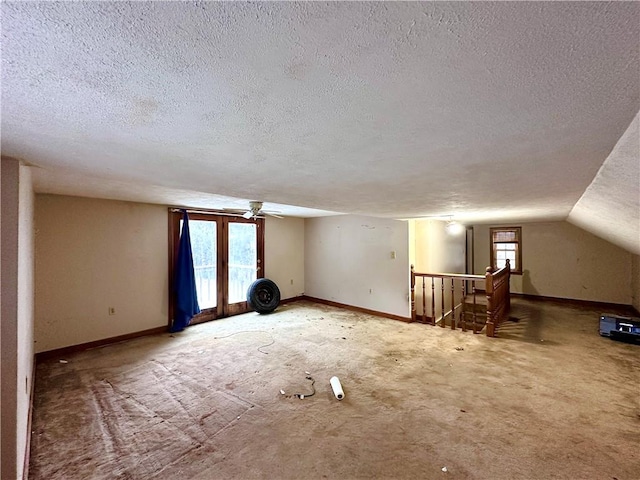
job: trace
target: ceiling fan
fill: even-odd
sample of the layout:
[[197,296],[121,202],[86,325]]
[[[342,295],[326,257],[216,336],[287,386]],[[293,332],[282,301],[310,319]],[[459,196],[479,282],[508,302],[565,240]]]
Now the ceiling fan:
[[249,210],[224,209],[228,211],[235,213],[241,213],[245,219],[255,218],[259,216],[271,216],[277,218],[284,218],[277,214],[281,212],[274,211],[262,210],[263,202],[255,201],[249,201]]

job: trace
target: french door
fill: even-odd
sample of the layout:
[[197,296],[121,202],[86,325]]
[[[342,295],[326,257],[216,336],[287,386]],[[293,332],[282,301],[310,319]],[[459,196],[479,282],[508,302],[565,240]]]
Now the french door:
[[[189,213],[189,225],[197,293],[201,313],[192,319],[191,324],[203,322],[249,311],[246,299],[246,293],[249,286],[255,279],[263,277],[264,236],[264,219],[245,219],[241,217],[204,213]],[[173,285],[174,269],[182,226],[182,213],[178,211],[169,211],[169,325],[171,326],[175,297]]]

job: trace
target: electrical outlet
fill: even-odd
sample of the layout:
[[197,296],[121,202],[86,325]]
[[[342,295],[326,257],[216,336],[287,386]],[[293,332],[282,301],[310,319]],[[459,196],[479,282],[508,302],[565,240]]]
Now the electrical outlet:
[[113,307],[109,307],[108,310],[108,314],[111,315],[115,315],[115,308]]
[[294,280],[292,278],[290,281],[291,286],[292,285],[294,284]]
[[391,254],[390,255],[391,259],[396,259],[396,251],[391,251]]

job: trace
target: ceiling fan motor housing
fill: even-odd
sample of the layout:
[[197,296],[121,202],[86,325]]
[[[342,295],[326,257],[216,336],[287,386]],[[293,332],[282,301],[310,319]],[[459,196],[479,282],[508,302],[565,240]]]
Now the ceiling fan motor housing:
[[256,213],[260,211],[262,209],[263,203],[264,202],[254,201],[250,201],[249,205],[252,212]]

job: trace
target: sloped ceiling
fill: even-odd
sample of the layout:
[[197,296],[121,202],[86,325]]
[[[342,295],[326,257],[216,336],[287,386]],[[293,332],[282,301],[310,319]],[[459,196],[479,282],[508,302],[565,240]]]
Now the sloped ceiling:
[[[640,108],[640,4],[636,2],[338,2],[332,3],[152,2],[2,2],[2,153],[35,164],[35,180],[38,191],[152,201],[170,198],[187,205],[218,208],[253,199],[277,205],[297,207],[398,218],[450,214],[462,221],[517,221],[566,219]],[[603,191],[592,200],[597,203],[611,193]]]
[[570,213],[568,221],[636,254],[640,254],[640,127],[639,114],[635,118],[602,166],[594,179]]

